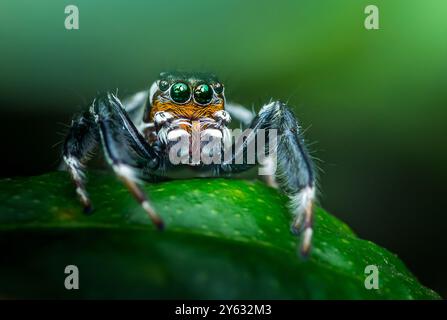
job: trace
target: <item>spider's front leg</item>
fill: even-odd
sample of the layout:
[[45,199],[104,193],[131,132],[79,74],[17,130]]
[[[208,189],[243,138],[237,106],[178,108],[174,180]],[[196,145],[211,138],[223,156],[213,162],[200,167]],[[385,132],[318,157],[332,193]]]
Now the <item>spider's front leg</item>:
[[117,97],[111,94],[105,94],[97,97],[88,111],[80,119],[75,119],[64,143],[63,158],[76,185],[78,194],[85,208],[89,210],[91,207],[89,198],[85,189],[84,176],[82,170],[82,162],[87,161],[87,155],[99,141],[102,145],[106,160],[119,178],[125,185],[147,213],[158,229],[163,229],[163,221],[156,213],[147,197],[138,184],[141,179],[148,180],[159,174],[157,170],[160,161],[157,153],[143,138],[127,115]]
[[[286,105],[280,102],[272,102],[262,108],[249,127],[250,131],[246,137],[245,142],[240,145],[239,149],[235,150],[231,159],[222,164],[221,169],[229,173],[244,171],[251,167],[246,158],[242,164],[237,164],[236,159],[247,152],[250,143],[255,143],[256,138],[259,129],[277,129],[276,166],[275,177],[280,189],[290,198],[289,206],[294,218],[291,228],[293,233],[297,234],[301,234],[301,252],[305,257],[310,252],[313,229],[313,204],[315,199],[316,179],[313,165],[309,154],[305,146],[304,140],[301,133],[301,129],[295,117]],[[268,144],[262,152],[268,153]]]

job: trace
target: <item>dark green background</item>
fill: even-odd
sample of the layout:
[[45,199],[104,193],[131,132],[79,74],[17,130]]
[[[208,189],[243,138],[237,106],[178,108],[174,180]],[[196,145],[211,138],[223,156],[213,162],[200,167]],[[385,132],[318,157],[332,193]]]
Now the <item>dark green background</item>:
[[[147,87],[160,71],[177,68],[215,72],[226,84],[228,98],[257,109],[272,97],[288,101],[307,130],[306,135],[316,156],[321,160],[321,202],[324,207],[347,222],[360,236],[374,241],[399,254],[424,284],[447,296],[445,235],[447,219],[443,209],[447,153],[444,140],[446,135],[447,33],[447,2],[442,0],[416,1],[348,1],[88,1],[7,1],[0,2],[0,58],[1,176],[40,174],[56,167],[59,149],[51,146],[63,138],[56,133],[66,130],[60,123],[69,123],[71,114],[90,101],[98,90],[118,89],[121,96]],[[380,30],[368,31],[363,28],[364,9],[367,4],[376,4],[380,10]],[[77,4],[80,10],[80,30],[68,31],[64,29],[64,9],[67,4]]]

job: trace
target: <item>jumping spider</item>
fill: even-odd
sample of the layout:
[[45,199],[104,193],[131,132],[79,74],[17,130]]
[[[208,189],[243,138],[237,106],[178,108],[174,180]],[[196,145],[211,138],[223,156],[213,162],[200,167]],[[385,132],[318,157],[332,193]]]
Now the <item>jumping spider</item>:
[[[192,122],[200,124],[203,134],[225,139],[231,117],[236,118],[244,127],[252,129],[252,133],[247,140],[255,139],[259,130],[273,128],[277,131],[277,171],[271,179],[289,198],[289,208],[294,217],[291,229],[293,233],[302,235],[301,252],[305,255],[310,252],[312,238],[313,204],[315,197],[315,175],[312,162],[304,143],[300,126],[290,110],[285,104],[277,101],[264,105],[256,116],[250,111],[239,105],[226,103],[223,86],[214,75],[200,73],[170,72],[161,74],[148,90],[137,93],[121,101],[112,93],[98,94],[88,110],[74,118],[63,147],[63,159],[75,184],[77,193],[86,212],[90,212],[92,208],[85,186],[83,166],[96,145],[101,144],[107,162],[147,213],[157,228],[163,229],[163,221],[155,211],[149,199],[139,186],[142,181],[158,181],[163,177],[174,178],[179,170],[187,168],[193,175],[226,176],[248,170],[259,163],[251,164],[244,160],[243,164],[236,164],[232,161],[225,161],[219,164],[187,163],[174,164],[169,161],[168,155],[171,143],[181,137],[190,137]],[[236,145],[232,142],[230,151],[233,158],[238,154],[247,152],[247,143]]]

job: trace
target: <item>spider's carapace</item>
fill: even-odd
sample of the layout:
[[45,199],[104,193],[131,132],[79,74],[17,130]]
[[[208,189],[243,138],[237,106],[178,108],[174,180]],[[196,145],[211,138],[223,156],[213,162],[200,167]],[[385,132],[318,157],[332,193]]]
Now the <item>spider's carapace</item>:
[[[195,121],[202,121],[205,119],[213,119],[216,112],[224,110],[225,104],[224,87],[215,76],[209,74],[199,73],[173,72],[169,73],[162,73],[159,80],[153,85],[150,91],[150,101],[151,107],[145,115],[144,121],[150,123],[155,121],[155,115],[160,112],[165,112],[170,114],[175,118],[182,119],[186,122],[191,123]],[[191,126],[179,124],[179,127],[189,132],[191,131]]]

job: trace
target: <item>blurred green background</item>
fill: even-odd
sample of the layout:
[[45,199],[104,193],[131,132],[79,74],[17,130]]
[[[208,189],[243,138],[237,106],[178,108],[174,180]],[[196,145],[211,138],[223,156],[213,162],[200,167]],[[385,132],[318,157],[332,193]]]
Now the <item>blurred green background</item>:
[[[89,1],[21,1],[3,0],[0,4],[0,129],[2,148],[0,176],[36,175],[54,169],[59,160],[59,147],[53,145],[63,139],[57,134],[66,130],[61,123],[69,124],[71,115],[90,102],[98,90],[118,90],[121,97],[149,86],[160,71],[178,69],[216,72],[226,85],[227,98],[257,109],[271,98],[287,100],[307,130],[306,135],[319,162],[322,206],[345,221],[362,237],[373,241],[397,253],[424,284],[447,296],[447,251],[445,247],[447,220],[443,207],[446,176],[447,150],[445,146],[447,90],[447,2],[442,0],[411,1],[369,1],[355,0],[325,1]],[[78,5],[80,12],[80,30],[67,31],[64,27],[64,7],[69,4]],[[367,4],[376,4],[380,11],[380,30],[365,30],[363,23],[365,18],[364,9]]]

